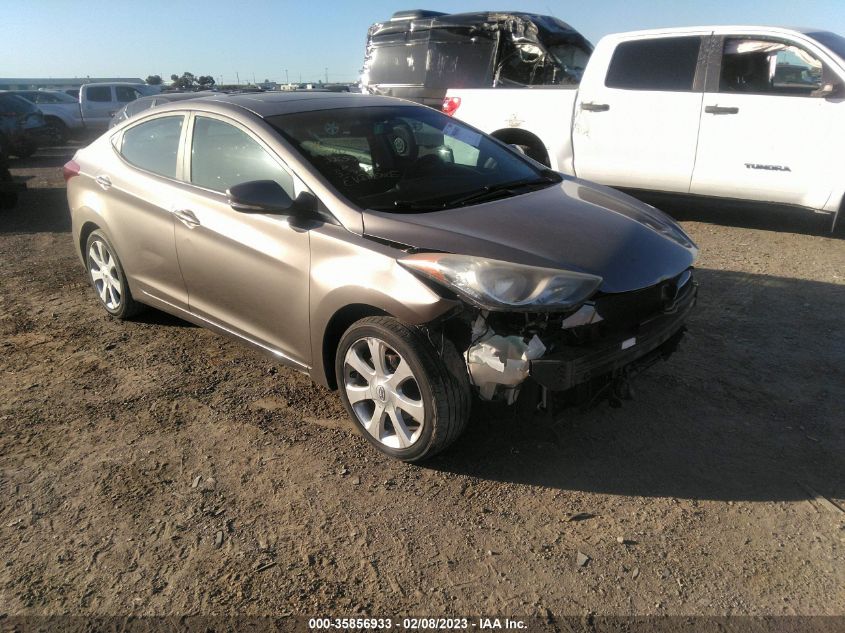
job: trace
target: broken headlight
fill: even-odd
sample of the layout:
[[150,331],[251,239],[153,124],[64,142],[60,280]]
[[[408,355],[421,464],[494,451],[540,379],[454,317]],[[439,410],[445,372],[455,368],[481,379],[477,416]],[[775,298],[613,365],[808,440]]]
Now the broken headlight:
[[490,259],[444,253],[420,253],[401,258],[398,262],[405,267],[418,272],[458,293],[477,306],[490,310],[524,310],[528,311],[563,310],[574,307],[592,295],[602,282],[601,277],[583,273],[529,266]]

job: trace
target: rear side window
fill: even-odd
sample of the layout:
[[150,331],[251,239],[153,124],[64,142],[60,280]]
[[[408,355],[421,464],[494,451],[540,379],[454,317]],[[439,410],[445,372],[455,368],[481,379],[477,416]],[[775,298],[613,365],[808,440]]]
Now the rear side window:
[[194,126],[191,156],[191,182],[201,187],[220,192],[224,192],[233,185],[256,180],[272,180],[277,182],[291,198],[295,197],[292,177],[267,151],[246,133],[231,125],[218,120],[205,117],[197,117]]
[[93,102],[112,102],[111,87],[107,86],[94,86],[92,87],[88,87],[86,91],[87,99]]
[[177,158],[179,143],[184,117],[181,115],[158,118],[139,124],[125,131],[123,136],[120,153],[130,164],[153,173],[171,178],[176,178]]
[[654,39],[624,42],[618,45],[611,60],[605,83],[606,87],[633,90],[658,91],[692,91],[701,43],[701,37],[682,37]]
[[128,103],[133,101],[141,95],[134,89],[129,87],[123,86],[116,86],[115,89],[117,101],[121,103]]

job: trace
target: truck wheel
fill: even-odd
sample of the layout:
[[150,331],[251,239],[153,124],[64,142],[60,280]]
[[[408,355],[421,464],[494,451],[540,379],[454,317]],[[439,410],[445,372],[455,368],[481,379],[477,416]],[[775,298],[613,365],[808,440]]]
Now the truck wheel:
[[446,448],[461,434],[467,425],[470,409],[470,392],[467,379],[453,374],[428,339],[419,331],[389,317],[371,317],[357,321],[345,333],[337,349],[335,369],[342,401],[356,426],[365,438],[380,451],[391,457],[408,462],[418,462],[433,456]]
[[68,128],[61,120],[53,118],[49,118],[45,121],[50,129],[51,138],[54,144],[58,145],[62,145],[66,143],[68,138]]

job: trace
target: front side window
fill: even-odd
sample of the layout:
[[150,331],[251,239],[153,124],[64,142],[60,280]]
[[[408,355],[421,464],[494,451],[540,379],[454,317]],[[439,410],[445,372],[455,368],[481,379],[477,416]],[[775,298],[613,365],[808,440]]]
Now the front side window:
[[233,185],[258,180],[272,180],[277,182],[291,198],[295,197],[292,177],[261,145],[245,132],[234,126],[216,119],[200,116],[195,119],[191,152],[191,183],[218,192],[224,192]]
[[763,94],[791,96],[807,96],[821,87],[823,66],[821,62],[803,49],[785,42],[744,38],[730,38],[725,41],[720,72],[720,92]]
[[123,135],[120,152],[124,159],[133,165],[153,173],[171,178],[176,178],[177,172],[177,159],[179,144],[184,117],[180,115],[157,118],[137,125],[126,130]]
[[312,111],[268,117],[268,121],[344,196],[360,207],[397,212],[434,210],[473,203],[489,196],[517,195],[532,188],[549,186],[552,181],[525,159],[503,147],[493,139],[435,110],[416,106],[378,106]]
[[88,101],[95,102],[111,102],[112,100],[111,87],[107,86],[95,86],[87,88],[86,93]]
[[607,74],[605,83],[606,87],[633,90],[658,91],[692,91],[701,44],[701,37],[685,36],[623,42],[617,46],[613,54]]
[[116,86],[115,89],[117,101],[121,103],[128,103],[133,101],[140,96],[139,92],[133,88],[128,87],[124,86]]

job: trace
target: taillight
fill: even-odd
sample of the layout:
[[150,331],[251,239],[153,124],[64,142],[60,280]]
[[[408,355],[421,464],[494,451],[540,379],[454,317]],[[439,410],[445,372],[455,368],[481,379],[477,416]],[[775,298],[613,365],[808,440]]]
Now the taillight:
[[461,104],[461,97],[446,97],[443,101],[442,107],[442,111],[449,116],[453,116],[456,111],[457,111]]
[[80,165],[73,160],[69,160],[63,167],[63,175],[65,182],[68,182],[72,177],[77,176],[80,172]]

